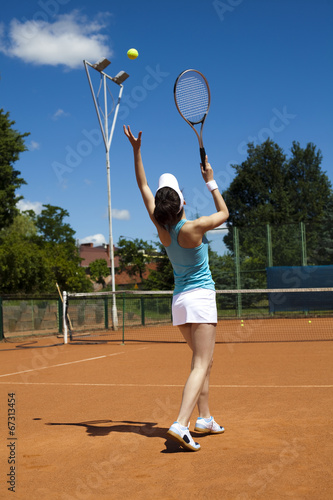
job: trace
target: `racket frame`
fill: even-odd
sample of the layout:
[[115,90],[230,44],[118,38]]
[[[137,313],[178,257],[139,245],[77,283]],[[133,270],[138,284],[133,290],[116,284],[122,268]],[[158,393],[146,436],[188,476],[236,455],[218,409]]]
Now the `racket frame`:
[[[174,98],[177,110],[181,116],[191,127],[194,131],[198,139],[200,150],[200,156],[204,171],[205,170],[206,154],[205,149],[203,143],[203,128],[210,106],[211,97],[209,85],[207,80],[203,74],[199,71],[194,69],[188,69],[181,72],[178,76],[175,82],[174,87]],[[177,102],[176,95],[176,90],[178,82],[181,77],[188,72],[194,72],[200,75],[200,76],[204,81],[206,85],[208,93],[208,104],[207,109],[202,119],[198,121],[194,122],[185,118],[180,109]],[[194,126],[200,124],[201,122],[200,135]]]

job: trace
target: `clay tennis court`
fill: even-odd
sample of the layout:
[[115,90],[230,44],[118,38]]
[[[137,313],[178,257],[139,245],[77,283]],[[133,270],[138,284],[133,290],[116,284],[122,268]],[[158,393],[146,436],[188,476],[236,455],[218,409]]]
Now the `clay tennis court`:
[[[22,499],[214,499],[239,500],[262,499],[331,499],[333,494],[332,461],[333,456],[332,423],[333,404],[332,341],[244,343],[217,343],[211,380],[211,410],[216,420],[225,427],[225,434],[212,436],[193,435],[202,446],[198,453],[185,452],[166,437],[167,430],[177,415],[183,385],[188,375],[191,354],[184,343],[111,342],[106,344],[80,345],[63,345],[56,336],[37,340],[38,349],[19,349],[15,343],[1,343],[0,394],[1,450],[0,497]],[[7,476],[10,472],[8,443],[13,445],[15,457],[15,493],[8,491]],[[9,436],[7,399],[10,393],[15,401],[15,440]],[[195,411],[191,424],[192,430],[197,416]]]

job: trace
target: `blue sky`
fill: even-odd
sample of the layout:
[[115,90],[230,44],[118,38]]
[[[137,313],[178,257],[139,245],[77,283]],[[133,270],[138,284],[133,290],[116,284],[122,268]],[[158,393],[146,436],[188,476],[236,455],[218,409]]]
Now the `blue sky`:
[[[122,132],[122,124],[130,124],[133,132],[143,131],[142,154],[150,187],[155,191],[160,173],[171,172],[177,176],[185,197],[188,217],[212,213],[214,206],[200,174],[198,144],[194,133],[178,114],[173,101],[173,86],[178,73],[190,67],[205,73],[211,88],[211,106],[204,130],[204,144],[221,190],[227,188],[235,175],[231,165],[246,160],[246,145],[250,140],[260,144],[270,136],[288,155],[294,139],[304,147],[311,141],[323,152],[322,168],[333,183],[332,99],[333,3],[329,0],[214,0],[122,1],[47,0],[17,1],[2,5],[0,32],[0,107],[9,112],[17,130],[31,133],[26,141],[29,151],[23,153],[16,165],[27,183],[19,192],[24,198],[21,208],[40,210],[42,204],[56,205],[68,210],[70,224],[80,241],[107,242],[109,238],[107,211],[107,184],[105,151],[82,59],[92,62],[107,56],[113,63],[105,70],[112,77],[122,69],[131,75],[126,82],[110,153],[113,240],[116,244],[120,236],[156,241],[156,232],[146,213],[135,182],[131,147]],[[222,252],[221,232],[211,236],[214,250]],[[131,46],[139,50],[139,57],[132,62],[125,54]],[[117,99],[119,87],[111,82],[109,89]],[[92,70],[94,85],[98,88],[99,74]]]

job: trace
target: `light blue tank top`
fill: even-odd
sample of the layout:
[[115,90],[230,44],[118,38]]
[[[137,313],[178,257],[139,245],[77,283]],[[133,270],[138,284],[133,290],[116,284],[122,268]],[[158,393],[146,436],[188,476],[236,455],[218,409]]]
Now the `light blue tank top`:
[[188,221],[182,218],[176,225],[172,227],[170,232],[171,238],[171,244],[165,248],[172,265],[174,274],[175,286],[173,294],[175,295],[182,292],[197,288],[211,289],[215,291],[215,284],[213,280],[209,266],[208,249],[208,239],[204,236],[200,245],[194,248],[183,248],[178,243],[178,235],[181,228]]

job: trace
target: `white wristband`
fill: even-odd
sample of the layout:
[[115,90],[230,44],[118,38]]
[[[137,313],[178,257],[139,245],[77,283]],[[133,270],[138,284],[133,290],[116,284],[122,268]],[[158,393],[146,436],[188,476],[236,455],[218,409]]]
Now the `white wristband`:
[[209,191],[211,192],[216,189],[218,189],[218,186],[216,181],[214,180],[207,182],[206,185]]

